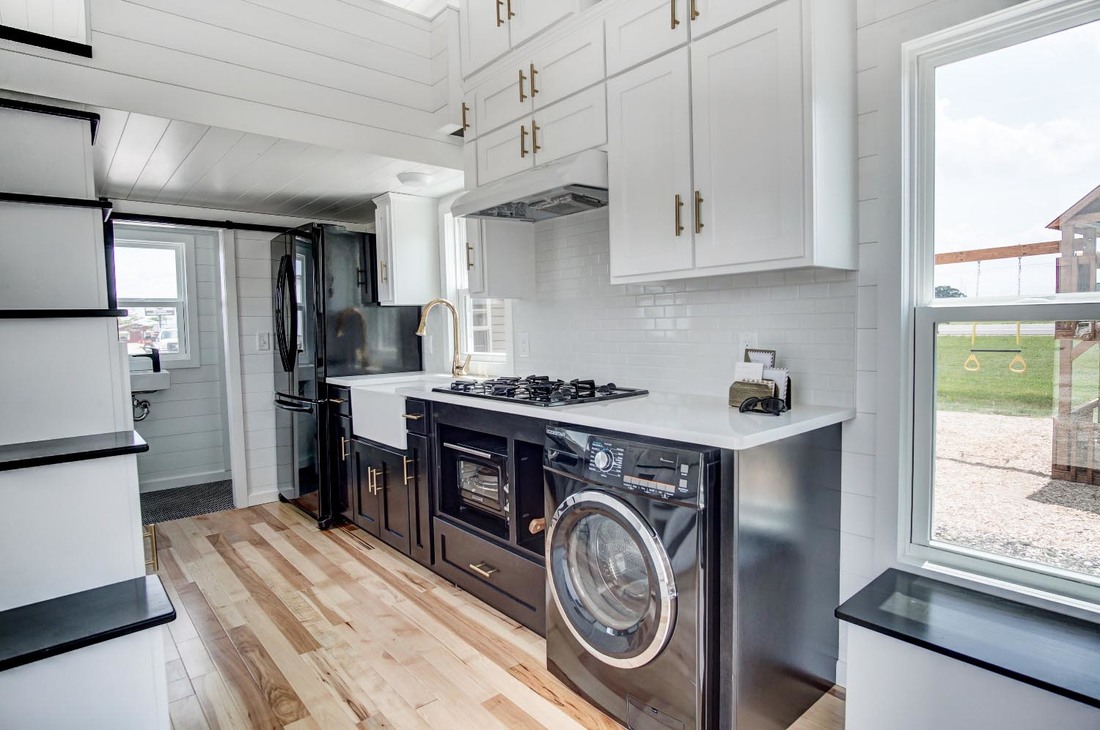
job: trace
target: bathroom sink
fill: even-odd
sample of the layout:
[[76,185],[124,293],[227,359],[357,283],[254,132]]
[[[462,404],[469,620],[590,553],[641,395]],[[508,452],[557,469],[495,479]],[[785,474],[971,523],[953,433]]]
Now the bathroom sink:
[[154,392],[169,389],[171,386],[171,375],[169,371],[163,370],[159,372],[147,371],[134,371],[130,372],[130,381],[132,393],[143,393]]

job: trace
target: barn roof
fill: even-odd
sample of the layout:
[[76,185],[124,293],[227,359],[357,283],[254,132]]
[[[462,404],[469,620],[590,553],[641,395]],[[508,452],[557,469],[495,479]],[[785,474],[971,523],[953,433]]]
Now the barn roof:
[[1061,226],[1063,222],[1067,222],[1078,216],[1086,214],[1095,214],[1100,213],[1100,186],[1098,186],[1050,223],[1046,228],[1054,230],[1061,230]]

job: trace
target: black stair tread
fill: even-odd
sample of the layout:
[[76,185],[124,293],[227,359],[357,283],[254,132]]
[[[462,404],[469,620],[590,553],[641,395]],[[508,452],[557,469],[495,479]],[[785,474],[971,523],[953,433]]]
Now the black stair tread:
[[91,144],[95,144],[101,118],[99,114],[81,110],[4,98],[0,98],[0,108],[7,108],[41,114],[86,120],[90,123],[91,131]]
[[34,319],[53,318],[57,319],[68,318],[99,318],[124,317],[129,312],[125,309],[113,308],[91,309],[60,309],[0,309],[0,319]]
[[168,623],[176,619],[176,612],[158,575],[148,575],[0,612],[0,672]]
[[149,446],[137,432],[129,430],[55,439],[0,445],[0,472],[19,469],[141,453],[149,450]]
[[1100,707],[1100,672],[1082,670],[1087,667],[1100,667],[1100,622],[1087,616],[1053,611],[1019,602],[1007,594],[995,595],[890,568],[835,610],[835,615],[841,620],[1095,707]]

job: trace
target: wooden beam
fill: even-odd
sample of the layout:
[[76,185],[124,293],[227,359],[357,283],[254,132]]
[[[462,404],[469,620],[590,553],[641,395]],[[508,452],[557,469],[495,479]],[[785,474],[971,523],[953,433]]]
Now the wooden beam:
[[1033,243],[936,254],[935,259],[936,265],[1004,259],[1042,255],[1056,254],[1060,252],[1061,241],[1054,241],[1050,242]]

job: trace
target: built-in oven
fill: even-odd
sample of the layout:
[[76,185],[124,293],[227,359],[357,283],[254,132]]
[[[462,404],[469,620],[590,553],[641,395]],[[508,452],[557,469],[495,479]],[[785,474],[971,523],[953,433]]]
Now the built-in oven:
[[507,521],[509,517],[510,501],[510,488],[508,480],[507,451],[495,438],[465,440],[461,442],[444,441],[443,446],[446,458],[452,461],[456,490],[461,504]]

